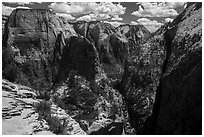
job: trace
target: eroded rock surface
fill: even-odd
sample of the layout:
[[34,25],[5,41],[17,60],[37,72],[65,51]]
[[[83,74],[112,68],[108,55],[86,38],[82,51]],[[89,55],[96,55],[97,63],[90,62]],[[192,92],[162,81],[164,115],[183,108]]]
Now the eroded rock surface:
[[136,44],[141,44],[145,42],[146,42],[146,41],[151,35],[151,34],[144,26],[140,25],[133,25],[126,24],[122,25],[121,24],[118,28],[117,26],[117,30],[126,37],[127,37],[127,39],[131,42],[135,43]]
[[[73,73],[64,82],[59,84],[55,90],[53,90],[54,94],[53,99],[54,102],[67,111],[68,114],[79,123],[82,129],[88,134],[122,134],[124,123],[123,123],[125,119],[123,115],[122,106],[123,102],[122,97],[119,93],[112,88],[108,86],[106,77],[103,79],[96,79],[99,81],[92,80],[91,82],[86,80],[86,79]],[[121,133],[113,129],[109,132],[111,128],[115,127],[115,123],[117,126],[117,128],[120,128]]]
[[125,97],[127,102],[129,114],[130,114],[131,122],[135,129],[138,131],[142,128],[147,120],[152,114],[153,108],[155,101],[157,86],[159,85],[159,81],[162,74],[162,67],[166,56],[165,45],[164,35],[163,33],[160,35],[158,35],[151,38],[146,43],[141,45],[140,49],[132,53],[125,65],[123,78],[119,86],[119,88],[121,92]]
[[51,84],[55,75],[55,72],[53,66],[57,66],[55,61],[57,61],[54,57],[54,49],[56,52],[56,48],[60,50],[59,46],[65,46],[64,41],[66,39],[61,39],[62,35],[66,38],[76,34],[74,30],[68,23],[65,19],[56,16],[48,11],[44,10],[35,10],[19,9],[15,9],[11,14],[6,24],[4,33],[3,38],[3,77],[11,81],[18,82],[25,85],[30,86],[36,89],[40,89],[44,87],[50,87]]
[[[150,36],[148,30],[142,31],[139,28],[141,27],[132,27],[128,28],[127,32],[122,31],[122,27],[119,29],[115,28],[112,26],[110,24],[98,21],[94,21],[90,22],[81,21],[79,22],[72,23],[73,27],[78,34],[83,36],[93,44],[96,48],[99,54],[99,59],[102,64],[102,67],[107,74],[107,76],[111,79],[121,79],[121,78],[123,71],[124,63],[129,53],[135,49],[138,43],[139,43],[145,39],[146,35]],[[128,38],[131,37],[130,39]]]
[[138,134],[201,134],[202,128],[201,124],[202,118],[201,113],[202,115],[202,100],[201,96],[202,92],[202,70],[202,46],[202,19],[201,15],[202,5],[201,3],[188,3],[187,7],[172,23],[168,23],[161,27],[146,43],[142,44],[139,50],[130,56],[125,66],[123,78],[119,87],[121,92],[126,98],[131,121],[133,126]]
[[[202,77],[202,19],[201,15],[202,7],[202,3],[188,3],[186,9],[171,23],[167,23],[152,35],[142,26],[123,25],[115,28],[109,24],[98,21],[69,23],[63,18],[58,17],[46,10],[34,10],[20,9],[14,10],[5,25],[3,37],[3,77],[10,81],[3,80],[2,87],[3,102],[2,111],[3,134],[59,134],[78,135],[82,134],[101,135],[142,134],[201,134],[202,124],[202,83],[201,85]],[[37,110],[36,104],[41,102],[49,108],[47,112],[41,110]],[[13,128],[9,128],[12,124]],[[15,84],[11,82],[20,83]]]
[[170,51],[165,72],[161,80],[160,91],[161,89],[161,100],[159,109],[159,113],[155,131],[155,134],[202,134],[202,12],[202,3],[188,3],[187,8],[173,21],[174,27],[167,31],[171,36],[171,31],[176,28],[175,36],[169,44]]
[[39,115],[35,111],[33,107],[34,102],[35,103],[39,101],[35,99],[36,96],[35,91],[28,87],[22,86],[23,85],[14,84],[8,81],[3,79],[2,82],[2,130],[4,135],[17,135],[21,134],[30,135],[41,134],[45,133],[49,135],[53,134],[53,133],[49,131],[49,127],[46,122],[47,121],[39,121],[38,119]]

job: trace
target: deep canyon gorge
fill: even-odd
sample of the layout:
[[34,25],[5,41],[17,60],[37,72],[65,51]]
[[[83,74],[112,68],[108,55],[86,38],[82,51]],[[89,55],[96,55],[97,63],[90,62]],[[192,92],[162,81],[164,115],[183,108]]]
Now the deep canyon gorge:
[[[2,128],[3,134],[47,134],[80,135],[84,134],[97,135],[153,135],[157,134],[170,135],[179,135],[202,134],[202,3],[195,3],[189,2],[183,12],[180,14],[171,22],[166,23],[154,33],[150,33],[143,25],[134,25],[124,24],[114,28],[111,24],[100,21],[93,21],[89,22],[83,21],[73,22],[69,22],[62,17],[59,17],[47,10],[25,9],[17,9],[13,11],[9,17],[3,16],[2,21],[3,25],[2,48]],[[14,131],[10,127],[13,121],[18,122],[20,127]]]

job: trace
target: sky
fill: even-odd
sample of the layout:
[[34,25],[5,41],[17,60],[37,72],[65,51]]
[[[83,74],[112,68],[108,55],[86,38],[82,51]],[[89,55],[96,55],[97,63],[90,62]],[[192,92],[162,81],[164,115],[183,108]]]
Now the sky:
[[66,18],[70,21],[89,21],[100,20],[111,24],[116,27],[122,24],[143,25],[151,32],[154,32],[166,22],[171,22],[176,16],[182,12],[186,5],[186,2],[2,2],[2,15],[9,15],[13,10],[17,8],[36,9],[47,9],[52,11],[58,16],[62,16]]

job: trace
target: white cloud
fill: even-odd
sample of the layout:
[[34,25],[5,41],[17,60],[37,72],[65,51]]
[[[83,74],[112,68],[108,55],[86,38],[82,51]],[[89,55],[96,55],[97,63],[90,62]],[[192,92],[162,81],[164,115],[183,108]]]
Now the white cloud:
[[89,21],[102,20],[108,19],[111,17],[109,15],[105,14],[88,14],[90,15],[85,15],[80,17],[75,20],[80,21]]
[[29,7],[21,6],[17,6],[19,7],[15,7],[15,9],[31,9]]
[[106,21],[103,22],[108,23],[115,27],[117,27],[123,24],[124,24],[124,23],[116,21],[112,22]]
[[166,2],[167,7],[170,8],[176,8],[182,6],[184,6],[185,2]]
[[120,15],[125,13],[126,7],[121,6],[123,5],[118,4],[114,4],[111,2],[102,2],[104,3],[100,3],[96,6],[98,6],[95,10],[95,12],[101,13],[105,13],[109,15]]
[[4,2],[10,4],[15,4],[23,6],[26,5],[30,5],[36,3],[43,3],[41,2],[27,2],[23,1],[25,2]]
[[110,16],[106,14],[93,14],[93,19],[99,20],[103,20],[111,18],[110,17]]
[[6,15],[9,16],[10,14],[15,8],[7,6],[4,6],[2,3],[2,15]]
[[90,11],[94,10],[90,8],[92,8],[92,6],[90,6],[95,4],[93,2],[92,4],[86,3],[73,3],[61,2],[57,2],[55,3],[51,3],[49,6],[54,12],[59,13],[67,13],[73,15],[81,15],[90,13]]
[[165,18],[165,21],[168,22],[172,22],[174,20],[171,18]]
[[93,20],[91,15],[85,15],[76,19],[78,21],[94,21],[94,18]]
[[154,20],[150,20],[146,18],[141,18],[137,20],[138,23],[146,27],[150,32],[154,32],[164,24],[157,22],[159,21]]
[[4,6],[2,3],[2,15],[6,15],[9,16],[14,9],[21,9],[19,8],[24,9],[31,9],[28,7],[22,6],[14,7]]
[[69,20],[74,20],[76,18],[74,17],[73,16],[69,14],[57,13],[55,14],[58,16],[60,16],[65,18]]
[[174,16],[178,15],[177,11],[173,8],[176,8],[180,6],[183,6],[184,4],[184,2],[165,2],[167,3],[159,2],[141,2],[136,4],[139,4],[139,8],[138,10],[133,12],[132,15],[134,15],[140,17],[165,17]]
[[119,4],[114,4],[111,2],[95,3],[97,2],[57,2],[49,4],[49,8],[50,8],[56,13],[60,13],[69,14],[75,17],[81,16],[76,20],[87,20],[85,21],[99,20],[110,19],[108,18],[113,17],[113,20],[123,20],[118,15],[124,14],[126,9],[126,8]]
[[118,16],[120,15],[116,15],[112,18],[111,19],[111,20],[115,20],[122,21],[124,19]]
[[131,21],[130,25],[138,25],[138,23],[139,22]]
[[7,2],[5,3],[12,4],[23,5],[27,4],[31,4],[31,2]]

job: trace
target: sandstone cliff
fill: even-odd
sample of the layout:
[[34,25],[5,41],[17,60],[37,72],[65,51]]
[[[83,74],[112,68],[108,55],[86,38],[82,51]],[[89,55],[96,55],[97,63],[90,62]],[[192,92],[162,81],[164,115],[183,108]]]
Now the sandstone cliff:
[[188,3],[187,7],[173,22],[174,26],[167,31],[165,36],[172,36],[171,40],[168,44],[168,50],[167,63],[165,67],[165,71],[161,79],[159,89],[161,93],[160,98],[161,100],[159,108],[158,118],[156,124],[155,134],[201,134],[202,132],[202,81],[202,3]]
[[[47,10],[17,9],[12,12],[8,20],[4,19],[5,27],[3,30],[2,50],[3,58],[3,78],[8,79],[3,81],[3,116],[4,134],[67,134],[71,135],[78,134],[103,134],[107,135],[126,134],[201,134],[202,128],[202,26],[202,3],[188,3],[186,8],[180,15],[176,17],[172,23],[167,23],[158,30],[154,34],[150,34],[143,26],[127,25],[122,25],[116,28],[107,23],[98,21],[88,22],[83,21],[72,23],[61,17],[59,17]],[[19,130],[10,130],[8,125],[13,121],[19,123]],[[31,114],[26,112],[31,111]]]
[[202,83],[201,85],[202,77],[202,46],[201,48],[202,40],[202,3],[188,3],[187,8],[171,23],[166,24],[159,29],[146,43],[142,44],[140,50],[138,51],[128,59],[125,68],[123,78],[119,87],[121,92],[126,98],[128,105],[130,117],[132,119],[131,123],[139,134],[201,134],[202,116],[201,117],[202,111]]
[[65,38],[69,37],[76,34],[73,28],[66,21],[61,18],[56,17],[56,16],[48,11],[44,10],[35,10],[19,9],[15,9],[11,14],[6,24],[2,42],[3,44],[3,75],[6,79],[30,86],[36,89],[44,87],[50,87],[52,81],[55,74],[53,71],[53,64],[56,64],[54,56],[54,51],[57,45],[65,46],[64,38],[58,42],[58,40],[62,32]]

